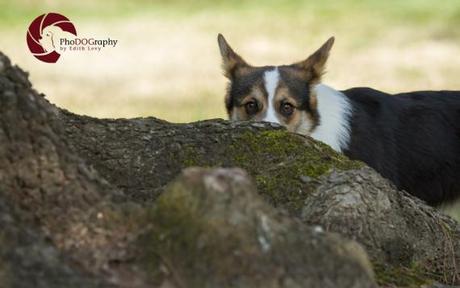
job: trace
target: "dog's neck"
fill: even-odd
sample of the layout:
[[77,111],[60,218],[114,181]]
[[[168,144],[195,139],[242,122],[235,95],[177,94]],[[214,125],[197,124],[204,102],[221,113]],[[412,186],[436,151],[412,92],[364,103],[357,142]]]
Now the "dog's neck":
[[341,152],[348,147],[350,139],[350,119],[352,111],[352,106],[347,97],[343,93],[323,84],[317,84],[313,89],[317,97],[317,108],[320,119],[319,124],[313,131],[310,136],[329,145],[335,150]]

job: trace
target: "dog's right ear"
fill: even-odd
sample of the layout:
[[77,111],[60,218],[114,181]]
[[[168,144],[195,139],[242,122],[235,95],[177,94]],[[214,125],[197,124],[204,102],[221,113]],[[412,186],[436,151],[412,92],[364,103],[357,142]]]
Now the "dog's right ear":
[[250,66],[236,53],[232,49],[225,39],[222,34],[218,34],[218,41],[219,47],[223,62],[222,65],[224,71],[224,75],[230,80],[238,76],[241,71]]

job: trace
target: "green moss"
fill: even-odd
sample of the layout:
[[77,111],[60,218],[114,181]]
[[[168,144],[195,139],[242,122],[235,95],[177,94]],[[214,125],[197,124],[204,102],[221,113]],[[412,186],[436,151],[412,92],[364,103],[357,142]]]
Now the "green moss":
[[387,286],[392,285],[397,287],[418,288],[424,285],[432,283],[433,281],[425,272],[420,266],[415,264],[410,267],[398,267],[381,264],[380,263],[376,264],[374,262],[374,270],[376,277],[377,283],[382,286]]
[[204,162],[200,159],[203,158],[199,156],[199,153],[197,153],[197,149],[193,146],[189,145],[184,145],[181,149],[179,154],[178,156],[182,163],[183,167],[200,166]]
[[[291,172],[317,178],[333,168],[341,170],[353,169],[361,166],[360,162],[352,161],[342,155],[335,152],[328,146],[320,142],[314,141],[309,141],[305,138],[301,136],[293,134],[283,130],[276,130],[272,131],[265,131],[257,134],[248,132],[241,135],[236,139],[236,143],[230,146],[230,155],[233,155],[235,161],[243,167],[253,171],[255,165],[266,164],[267,160],[272,163],[276,163],[278,168],[288,167]],[[268,167],[260,167],[265,169]],[[269,168],[274,169],[274,167]]]
[[240,269],[240,266],[231,265],[225,262],[230,251],[234,251],[239,244],[241,235],[230,228],[226,229],[221,227],[228,227],[227,217],[213,217],[208,202],[213,203],[214,199],[207,199],[208,195],[202,192],[207,190],[198,183],[190,184],[186,186],[178,181],[171,184],[166,188],[167,192],[161,195],[157,200],[154,207],[149,210],[148,216],[153,229],[144,235],[140,241],[139,247],[143,247],[143,264],[149,272],[149,276],[157,281],[163,277],[161,266],[163,265],[187,278],[191,287],[203,287],[203,283],[199,282],[204,277],[197,277],[193,274],[188,274],[189,271],[209,271],[209,263],[219,263],[213,266],[214,277],[220,274],[225,274],[234,269]]
[[[195,217],[192,217],[199,204],[197,198],[191,197],[189,193],[179,184],[174,184],[168,188],[168,194],[158,198],[155,206],[148,211],[148,219],[153,219],[154,227],[153,231],[160,231],[163,233],[149,233],[141,239],[141,247],[144,247],[145,251],[143,260],[153,279],[160,279],[160,264],[169,266],[169,261],[176,255],[182,255],[182,259],[172,259],[175,261],[179,261],[185,265],[193,265],[193,263],[188,263],[189,259],[199,259],[201,255],[191,255],[192,251],[198,251],[191,246],[195,245],[199,235],[202,230],[200,223],[196,221]],[[187,255],[182,254],[181,251],[187,251]],[[158,254],[161,250],[162,255]]]
[[[314,180],[334,169],[339,170],[357,169],[363,165],[359,162],[352,161],[333,150],[328,146],[322,143],[307,139],[301,136],[290,133],[284,130],[275,130],[273,131],[265,131],[257,134],[249,132],[241,134],[229,148],[228,154],[233,158],[235,165],[245,169],[255,178],[259,192],[267,197],[274,205],[282,205],[295,214],[299,211],[307,194],[315,185]],[[309,184],[301,182],[303,175],[312,180]]]
[[[193,144],[182,144],[171,157],[172,161],[178,161],[182,168],[193,166],[210,167],[239,167],[245,169],[255,180],[259,193],[263,195],[275,206],[283,206],[294,214],[300,211],[305,199],[316,184],[315,179],[335,169],[340,170],[356,169],[362,166],[361,162],[352,161],[341,154],[337,153],[327,145],[284,130],[268,130],[259,132],[249,131],[233,135],[229,138],[216,139],[212,137],[203,140],[200,147]],[[213,141],[219,141],[222,145],[216,145]]]

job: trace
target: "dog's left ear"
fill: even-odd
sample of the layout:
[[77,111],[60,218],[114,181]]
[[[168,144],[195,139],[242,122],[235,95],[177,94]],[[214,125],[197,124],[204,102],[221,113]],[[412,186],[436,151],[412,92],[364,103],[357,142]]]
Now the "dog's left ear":
[[304,71],[307,78],[310,83],[316,83],[320,82],[321,78],[325,71],[326,63],[330,53],[330,51],[334,43],[335,38],[331,37],[315,52],[311,55],[305,60],[294,64],[295,67],[299,68]]
[[223,62],[222,67],[223,65],[224,75],[231,80],[237,76],[239,72],[245,68],[250,66],[244,61],[242,57],[235,53],[225,39],[222,34],[218,34],[218,41],[219,47]]

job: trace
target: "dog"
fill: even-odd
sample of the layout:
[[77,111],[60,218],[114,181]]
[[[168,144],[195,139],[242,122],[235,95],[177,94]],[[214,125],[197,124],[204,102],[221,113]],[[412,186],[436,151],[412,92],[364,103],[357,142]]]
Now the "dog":
[[224,74],[229,80],[225,101],[225,105],[230,120],[237,121],[251,120],[273,122],[285,126],[289,131],[309,136],[327,144],[335,150],[353,159],[362,161],[390,180],[400,189],[405,190],[433,206],[454,201],[460,196],[460,91],[419,91],[392,95],[369,88],[356,88],[340,91],[321,83],[327,60],[334,42],[333,36],[305,60],[290,65],[254,67],[249,64],[231,48],[223,36],[218,34],[218,43],[223,62]]

